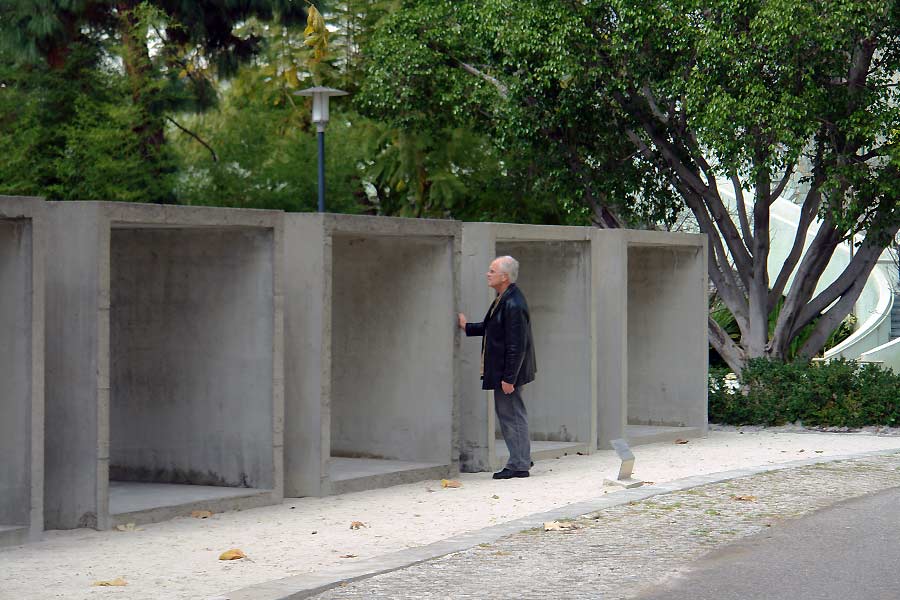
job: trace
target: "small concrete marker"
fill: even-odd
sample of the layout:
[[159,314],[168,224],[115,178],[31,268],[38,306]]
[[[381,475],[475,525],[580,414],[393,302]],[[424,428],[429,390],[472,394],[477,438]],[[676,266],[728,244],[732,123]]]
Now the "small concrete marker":
[[642,486],[644,482],[639,480],[633,479],[632,476],[635,458],[625,439],[616,439],[611,441],[612,446],[621,460],[621,464],[616,479],[608,478],[604,478],[604,485],[616,486],[628,489]]

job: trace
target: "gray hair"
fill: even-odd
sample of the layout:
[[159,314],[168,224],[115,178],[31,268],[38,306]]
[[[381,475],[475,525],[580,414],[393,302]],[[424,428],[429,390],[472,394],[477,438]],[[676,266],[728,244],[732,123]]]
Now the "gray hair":
[[517,280],[519,271],[519,262],[511,256],[500,256],[496,259],[503,273],[507,274],[510,282],[514,284]]

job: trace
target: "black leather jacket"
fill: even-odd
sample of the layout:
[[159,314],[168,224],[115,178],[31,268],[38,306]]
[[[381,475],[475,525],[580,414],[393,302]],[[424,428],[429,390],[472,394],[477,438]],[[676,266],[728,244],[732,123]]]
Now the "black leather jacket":
[[483,336],[482,347],[484,351],[484,372],[482,388],[486,390],[501,389],[501,381],[513,384],[518,387],[534,381],[536,365],[529,310],[524,296],[515,284],[511,284],[504,294],[492,316],[489,308],[482,323],[467,323],[465,331],[467,336]]

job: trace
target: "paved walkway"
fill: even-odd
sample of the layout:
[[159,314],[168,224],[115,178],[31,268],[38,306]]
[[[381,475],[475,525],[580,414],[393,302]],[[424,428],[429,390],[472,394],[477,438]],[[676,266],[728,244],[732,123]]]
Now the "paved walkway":
[[900,488],[894,488],[837,504],[806,516],[786,522],[783,526],[773,527],[708,555],[691,565],[689,572],[641,595],[638,600],[670,600],[674,598],[688,598],[695,600],[897,600],[900,581]]
[[812,465],[766,473],[657,496],[606,509],[571,521],[578,528],[566,531],[527,530],[474,548],[352,583],[346,583],[314,597],[322,599],[414,598],[418,599],[513,598],[621,599],[634,598],[654,585],[677,575],[696,560],[733,542],[842,501],[900,486],[900,454]]

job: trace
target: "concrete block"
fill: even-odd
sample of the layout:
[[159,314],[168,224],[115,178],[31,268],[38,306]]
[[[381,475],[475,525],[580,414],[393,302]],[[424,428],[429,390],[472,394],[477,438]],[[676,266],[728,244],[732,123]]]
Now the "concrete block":
[[602,287],[599,313],[601,358],[598,382],[600,389],[598,446],[605,447],[612,439],[625,438],[632,445],[705,435],[707,428],[707,384],[708,362],[707,322],[707,257],[706,236],[629,230],[595,232],[598,247],[603,255],[599,270]]
[[[524,398],[529,417],[533,459],[549,458],[577,452],[589,453],[595,448],[597,417],[596,363],[598,358],[595,336],[597,291],[593,264],[596,259],[592,246],[593,233],[590,228],[481,223],[464,223],[463,228],[462,308],[471,321],[481,321],[494,297],[484,278],[490,261],[497,256],[511,255],[521,263],[518,284],[527,299],[531,313],[537,363],[536,380],[524,388]],[[491,392],[482,391],[479,376],[481,353],[480,338],[464,340],[460,372],[461,424],[460,463],[464,471],[495,470],[505,464],[509,454],[498,430]]]
[[44,344],[44,267],[45,235],[43,216],[43,202],[38,198],[0,196],[0,337],[0,465],[0,546],[20,544],[37,539],[43,528]]
[[285,494],[289,496],[319,496],[446,476],[457,470],[455,380],[459,335],[454,323],[458,300],[460,223],[451,221],[385,218],[327,214],[287,214],[285,218]]
[[223,510],[275,503],[281,501],[282,351],[283,321],[279,271],[283,216],[278,212],[94,202],[46,203],[48,232],[47,317],[46,521],[48,528],[109,528],[119,523],[158,521],[196,509]]

